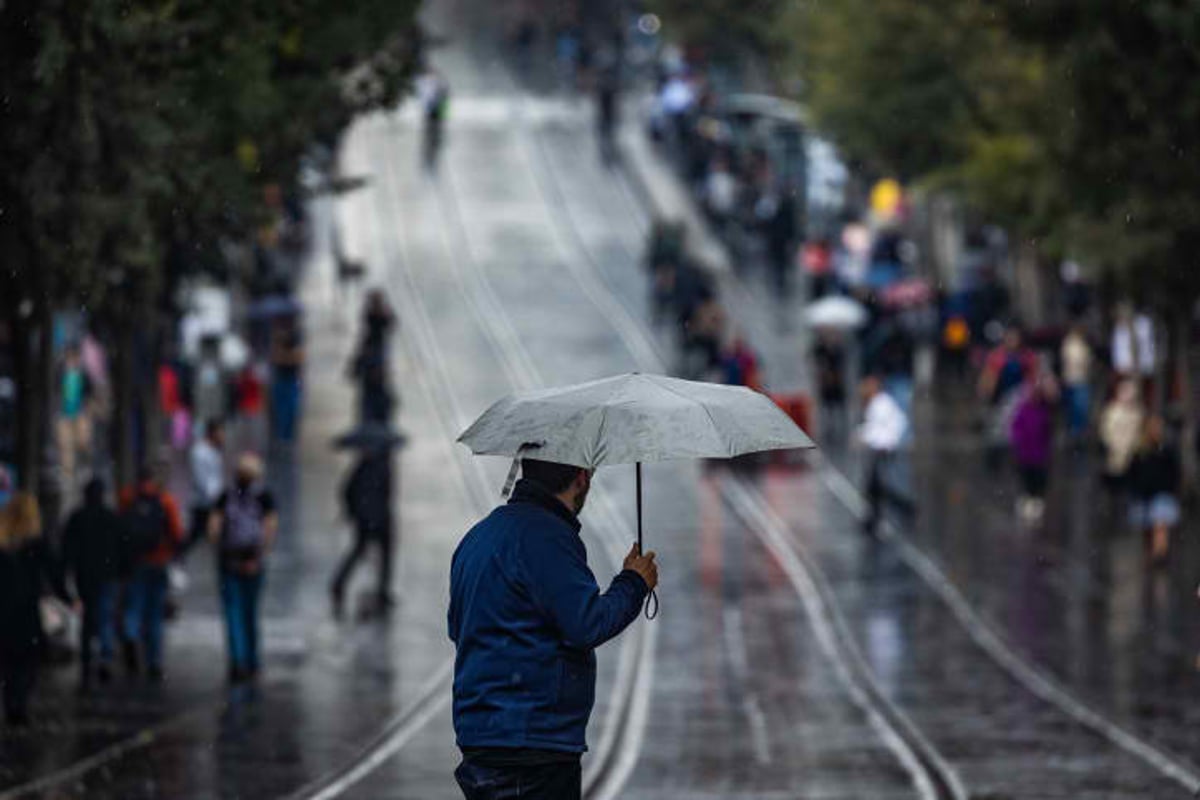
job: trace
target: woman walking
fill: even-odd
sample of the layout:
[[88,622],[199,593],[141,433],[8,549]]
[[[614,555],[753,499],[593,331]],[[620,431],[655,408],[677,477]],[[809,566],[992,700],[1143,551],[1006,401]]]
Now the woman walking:
[[1043,518],[1050,461],[1053,448],[1054,416],[1054,404],[1057,397],[1056,387],[1050,379],[1044,378],[1031,385],[1018,403],[1010,424],[1010,441],[1022,484],[1022,494],[1018,502],[1018,514],[1025,522],[1036,523]]
[[54,569],[42,532],[42,522],[36,499],[29,492],[17,492],[0,513],[0,676],[2,704],[6,723],[13,726],[28,725],[28,702],[35,683],[37,666],[44,647],[44,635],[41,624],[39,603],[43,581],[48,581],[65,603],[72,604],[58,571]]

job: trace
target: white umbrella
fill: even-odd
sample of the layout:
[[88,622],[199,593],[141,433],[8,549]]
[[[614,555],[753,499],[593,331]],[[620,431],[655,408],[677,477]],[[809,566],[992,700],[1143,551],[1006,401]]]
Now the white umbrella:
[[[571,386],[514,394],[495,403],[458,438],[476,454],[499,455],[517,459],[524,456],[591,469],[607,465],[636,464],[638,542],[641,546],[641,463],[693,458],[729,458],[753,452],[814,447],[810,438],[766,396],[746,388],[683,380],[659,375],[633,373]],[[506,495],[518,465],[515,461],[505,488]]]
[[805,310],[805,317],[810,326],[822,328],[851,329],[860,327],[866,323],[868,314],[863,305],[851,298],[840,296],[828,296],[809,305]]

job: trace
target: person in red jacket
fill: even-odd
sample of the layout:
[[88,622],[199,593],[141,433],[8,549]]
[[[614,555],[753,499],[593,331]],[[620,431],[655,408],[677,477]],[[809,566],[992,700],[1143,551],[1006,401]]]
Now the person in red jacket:
[[168,584],[168,566],[184,541],[184,530],[178,504],[175,499],[161,484],[152,467],[142,467],[137,484],[126,488],[121,493],[120,506],[124,532],[124,551],[129,576],[126,584],[123,626],[124,663],[131,674],[139,673],[144,662],[150,680],[157,682],[163,679],[162,646]]

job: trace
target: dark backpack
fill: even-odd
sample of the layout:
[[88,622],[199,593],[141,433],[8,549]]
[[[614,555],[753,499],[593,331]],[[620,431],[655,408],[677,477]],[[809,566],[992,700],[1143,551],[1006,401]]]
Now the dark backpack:
[[230,492],[224,508],[225,525],[222,537],[222,549],[233,551],[257,551],[262,549],[265,535],[263,510],[259,496],[251,491],[239,492],[234,490]]
[[168,524],[166,509],[158,496],[153,494],[138,493],[131,504],[122,515],[125,537],[125,549],[128,555],[134,558],[142,557],[154,551],[167,538]]

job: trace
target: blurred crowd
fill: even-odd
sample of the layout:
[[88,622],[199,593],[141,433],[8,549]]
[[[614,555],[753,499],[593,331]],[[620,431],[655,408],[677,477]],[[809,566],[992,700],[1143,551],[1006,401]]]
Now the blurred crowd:
[[[58,432],[63,454],[62,469],[82,481],[82,489],[62,523],[57,525],[31,493],[10,490],[0,501],[0,683],[5,722],[18,726],[30,722],[30,698],[40,671],[47,665],[77,659],[80,692],[90,692],[111,683],[118,673],[157,684],[165,679],[167,622],[182,610],[190,556],[204,543],[211,552],[226,641],[228,681],[235,685],[256,680],[261,668],[260,601],[269,554],[280,530],[279,504],[270,489],[262,452],[286,458],[299,425],[304,354],[297,310],[277,315],[264,333],[270,376],[249,359],[241,369],[228,370],[216,340],[205,341],[194,364],[164,363],[159,367],[159,392],[166,444],[126,486],[110,487],[93,461],[98,382],[87,371],[77,345],[65,348],[60,376]],[[374,290],[365,297],[359,338],[345,373],[358,390],[358,424],[332,444],[356,455],[339,496],[354,530],[353,542],[332,573],[330,592],[334,614],[341,616],[355,567],[373,549],[379,549],[379,579],[361,613],[384,613],[395,603],[390,592],[394,552],[392,455],[404,439],[390,428],[397,404],[389,364],[394,315],[383,294]],[[270,431],[261,419],[269,411]]]

